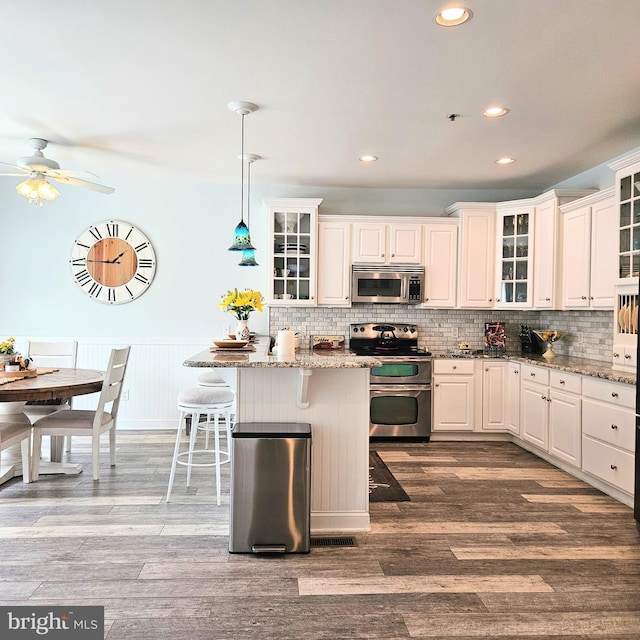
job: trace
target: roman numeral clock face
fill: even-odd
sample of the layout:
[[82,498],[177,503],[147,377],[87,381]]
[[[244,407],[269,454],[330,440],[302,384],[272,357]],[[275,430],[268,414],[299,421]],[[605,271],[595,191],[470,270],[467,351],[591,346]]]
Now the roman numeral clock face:
[[75,241],[72,249],[70,261],[73,278],[82,291],[95,300],[107,304],[122,304],[136,299],[148,289],[155,275],[156,263],[155,253],[150,241],[139,229],[127,222],[111,220],[97,223],[81,233]]

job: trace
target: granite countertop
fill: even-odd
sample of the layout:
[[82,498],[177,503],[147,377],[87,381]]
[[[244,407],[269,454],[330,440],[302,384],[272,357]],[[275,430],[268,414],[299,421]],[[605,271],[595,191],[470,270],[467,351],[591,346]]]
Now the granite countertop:
[[382,363],[374,357],[355,356],[347,351],[339,353],[316,354],[308,350],[296,351],[294,358],[285,358],[275,355],[268,355],[268,340],[266,345],[259,341],[255,345],[255,351],[236,351],[232,350],[220,351],[213,351],[207,349],[186,359],[183,364],[189,367],[238,368],[289,368],[312,369],[343,368],[369,368],[378,366]]
[[[594,360],[563,355],[558,355],[551,360],[547,360],[540,354],[523,354],[519,352],[509,352],[499,356],[487,356],[482,352],[476,352],[475,354],[465,355],[464,358],[486,358],[507,359],[513,361],[547,367],[553,369],[594,377],[621,383],[636,385],[636,374],[613,370],[612,365],[605,362]],[[450,358],[445,353],[435,357]]]

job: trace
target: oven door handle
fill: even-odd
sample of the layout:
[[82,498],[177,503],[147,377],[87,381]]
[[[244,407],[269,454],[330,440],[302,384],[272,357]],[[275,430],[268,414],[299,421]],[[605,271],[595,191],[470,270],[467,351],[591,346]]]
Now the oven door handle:
[[392,392],[397,395],[407,395],[407,392],[414,392],[418,393],[431,390],[432,389],[431,385],[422,385],[400,384],[396,384],[392,385],[370,385],[370,393],[387,393]]

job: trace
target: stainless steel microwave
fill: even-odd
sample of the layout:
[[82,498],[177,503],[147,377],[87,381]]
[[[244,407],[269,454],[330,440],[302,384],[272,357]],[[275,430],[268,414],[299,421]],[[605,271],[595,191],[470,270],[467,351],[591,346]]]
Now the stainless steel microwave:
[[425,272],[424,267],[413,265],[373,265],[353,264],[352,269],[351,302],[418,304],[423,301]]

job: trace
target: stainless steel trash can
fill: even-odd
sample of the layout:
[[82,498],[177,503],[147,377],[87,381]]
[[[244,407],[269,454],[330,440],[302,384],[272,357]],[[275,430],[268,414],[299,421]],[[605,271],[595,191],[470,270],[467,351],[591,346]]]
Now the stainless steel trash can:
[[239,422],[232,428],[231,457],[230,522],[229,553],[306,553],[310,552],[310,513],[311,425],[306,423],[274,422]]

